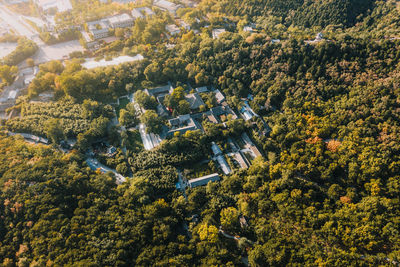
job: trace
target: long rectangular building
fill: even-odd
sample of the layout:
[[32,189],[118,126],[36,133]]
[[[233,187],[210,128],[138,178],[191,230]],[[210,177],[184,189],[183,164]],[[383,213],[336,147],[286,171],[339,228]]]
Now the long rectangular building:
[[192,188],[199,186],[203,186],[208,184],[209,182],[213,182],[221,180],[218,174],[219,173],[215,173],[213,174],[212,174],[205,176],[193,179],[188,181],[188,185]]

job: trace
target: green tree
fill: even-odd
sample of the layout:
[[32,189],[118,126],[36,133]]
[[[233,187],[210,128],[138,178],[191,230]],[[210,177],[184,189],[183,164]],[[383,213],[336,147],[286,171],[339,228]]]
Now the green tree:
[[137,124],[136,113],[134,106],[132,103],[129,103],[126,107],[126,109],[121,109],[120,111],[119,122],[124,126],[129,127],[134,126]]
[[62,130],[59,119],[50,119],[47,123],[45,127],[45,131],[49,140],[54,144],[58,144],[57,143],[65,138],[63,128]]
[[151,133],[160,134],[162,130],[163,122],[162,120],[155,111],[151,110],[147,111],[140,117],[141,124],[142,123],[146,125],[146,131],[147,133]]
[[4,80],[5,81],[7,85],[11,85],[15,78],[18,73],[18,68],[17,66],[13,66],[4,65],[0,66],[0,78]]
[[125,30],[121,28],[117,28],[116,30],[115,28],[115,36],[119,38],[123,38],[125,33]]
[[202,241],[207,241],[211,243],[216,243],[218,240],[218,228],[213,225],[209,225],[206,223],[204,223],[200,225],[197,232],[198,232],[199,236]]
[[229,230],[234,228],[237,224],[238,223],[238,219],[239,213],[237,209],[233,207],[229,207],[224,209],[220,212],[220,218],[221,226],[225,229]]
[[181,115],[190,113],[190,105],[187,100],[183,99],[184,100],[180,100],[178,104],[177,111],[178,109],[179,114],[181,114]]
[[35,63],[33,59],[32,58],[28,58],[27,60],[26,58],[26,62],[27,66],[32,67],[34,67]]
[[139,90],[136,93],[135,91],[134,97],[135,101],[142,107],[146,109],[155,109],[157,106],[157,102],[154,97],[151,97],[143,91]]

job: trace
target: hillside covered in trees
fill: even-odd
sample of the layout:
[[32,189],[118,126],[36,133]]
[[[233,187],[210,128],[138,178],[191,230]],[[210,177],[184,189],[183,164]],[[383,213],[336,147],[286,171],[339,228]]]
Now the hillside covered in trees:
[[354,26],[359,18],[369,13],[374,7],[374,0],[315,0],[317,1],[291,0],[284,1],[278,0],[233,0],[213,1],[202,1],[202,6],[210,11],[218,10],[239,17],[247,16],[251,18],[258,17],[267,17],[272,15],[281,19],[282,23],[288,25],[304,26],[305,27],[335,25],[341,24],[347,27]]

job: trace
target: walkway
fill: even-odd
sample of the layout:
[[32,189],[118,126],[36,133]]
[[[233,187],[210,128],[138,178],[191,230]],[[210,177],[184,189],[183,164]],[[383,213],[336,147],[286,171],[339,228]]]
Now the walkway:
[[120,174],[115,170],[108,167],[100,163],[97,159],[93,158],[88,158],[87,157],[86,162],[91,169],[94,170],[94,171],[99,169],[102,173],[106,173],[110,171],[114,173],[116,178],[116,182],[117,184],[121,184],[126,181],[126,178]]

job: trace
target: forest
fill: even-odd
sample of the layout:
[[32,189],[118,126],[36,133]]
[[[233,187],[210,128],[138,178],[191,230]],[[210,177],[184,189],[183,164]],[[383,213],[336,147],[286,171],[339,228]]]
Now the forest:
[[[22,116],[7,121],[0,134],[0,258],[4,266],[80,265],[85,266],[235,266],[259,266],[398,266],[400,261],[400,40],[394,37],[400,28],[396,3],[392,1],[303,1],[210,1],[203,1],[192,12],[204,12],[213,8],[233,20],[233,16],[266,19],[267,15],[279,17],[292,36],[275,43],[267,32],[229,32],[214,40],[207,29],[202,33],[173,39],[177,46],[167,50],[163,44],[146,45],[144,61],[120,66],[89,70],[81,68],[80,61],[72,60],[63,67],[56,63],[41,66],[39,75],[28,89],[28,97],[16,107]],[[132,131],[124,136],[114,128],[107,129],[106,125],[115,116],[109,103],[131,92],[140,98],[143,89],[165,84],[169,81],[178,86],[188,83],[194,87],[213,85],[224,93],[230,106],[239,108],[243,97],[253,96],[249,104],[261,117],[245,122],[241,120],[219,124],[204,123],[205,133],[193,132],[168,139],[155,149],[147,151],[130,143],[139,132]],[[246,130],[265,156],[256,158],[248,169],[237,170],[216,182],[186,190],[185,194],[175,188],[180,169],[186,169],[210,157],[210,142],[223,140]],[[90,170],[85,161],[84,151],[95,141],[104,138],[117,146],[126,141],[126,154],[119,146],[115,157],[103,157],[100,161],[130,177],[127,182],[117,186],[113,174]],[[49,137],[54,146],[30,145],[18,137],[6,137],[6,130],[26,131]],[[305,42],[310,30],[291,27],[292,22],[303,27],[331,25],[324,29],[325,37],[317,42]],[[66,154],[57,150],[55,144],[66,137],[78,137],[77,148]],[[43,104],[29,103],[28,99],[46,91],[55,92],[55,102]],[[139,118],[132,118],[133,108],[128,105],[120,114],[124,125],[135,126]],[[140,104],[154,110],[154,99],[144,96]],[[260,131],[262,118],[270,129],[266,134]],[[125,48],[131,49],[142,42],[123,42]],[[339,22],[344,27],[334,28]]]
[[314,1],[294,0],[281,1],[277,0],[256,0],[242,1],[238,0],[228,1],[218,1],[210,0],[201,2],[201,7],[210,12],[217,10],[235,16],[242,17],[246,16],[253,17],[261,17],[274,16],[280,19],[282,23],[288,26],[292,24],[298,26],[308,27],[319,26],[324,27],[328,25],[334,25],[341,24],[346,27],[354,26],[360,16],[366,15],[374,8],[375,0],[329,0],[325,1],[321,0]]

